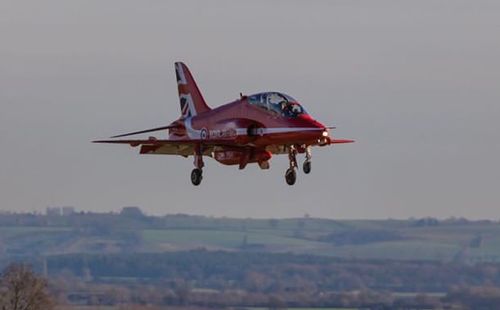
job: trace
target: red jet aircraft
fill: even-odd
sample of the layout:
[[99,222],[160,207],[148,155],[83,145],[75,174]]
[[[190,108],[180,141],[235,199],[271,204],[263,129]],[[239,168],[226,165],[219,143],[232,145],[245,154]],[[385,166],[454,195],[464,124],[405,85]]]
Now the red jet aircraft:
[[166,126],[118,135],[110,138],[119,138],[144,133],[168,130],[168,140],[152,137],[148,139],[114,140],[99,140],[94,143],[128,144],[133,147],[140,146],[140,154],[180,155],[186,157],[193,155],[195,167],[191,174],[192,185],[199,185],[202,180],[203,156],[208,156],[225,165],[238,165],[240,169],[244,169],[248,163],[257,163],[261,169],[270,169],[269,161],[273,154],[289,154],[289,167],[284,175],[287,185],[292,185],[296,182],[297,153],[306,153],[302,171],[307,174],[311,172],[311,147],[354,142],[346,139],[334,139],[327,130],[335,128],[325,126],[312,118],[294,98],[279,92],[265,92],[247,96],[240,95],[240,99],[213,109],[207,105],[190,72],[185,64],[177,62],[175,66],[182,115],[179,119]]

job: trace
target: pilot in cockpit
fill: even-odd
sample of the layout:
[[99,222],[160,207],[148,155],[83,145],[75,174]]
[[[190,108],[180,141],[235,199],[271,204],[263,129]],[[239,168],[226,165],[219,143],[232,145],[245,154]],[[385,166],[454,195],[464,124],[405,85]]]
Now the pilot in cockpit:
[[249,99],[250,103],[265,109],[275,115],[279,115],[291,118],[295,118],[299,115],[305,113],[302,107],[292,98],[286,95],[276,92],[270,92],[266,93],[262,93],[250,96]]
[[288,117],[296,117],[300,114],[302,110],[300,106],[296,103],[285,101],[284,100],[281,104],[281,109],[284,115]]
[[289,102],[284,100],[280,103],[281,109],[281,110],[285,116],[289,116],[287,117],[293,116],[293,105]]
[[278,108],[280,113],[281,114],[285,116],[290,117],[296,116],[293,105],[285,96],[279,93],[272,93],[268,94],[268,100],[271,104],[271,106]]

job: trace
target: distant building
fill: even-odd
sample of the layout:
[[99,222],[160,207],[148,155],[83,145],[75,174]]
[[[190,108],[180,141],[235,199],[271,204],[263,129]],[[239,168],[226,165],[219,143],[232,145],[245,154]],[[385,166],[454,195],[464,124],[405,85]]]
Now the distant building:
[[47,207],[46,210],[46,215],[49,216],[61,216],[61,208],[59,207]]
[[62,215],[65,216],[69,216],[74,214],[75,212],[75,211],[74,207],[70,206],[66,206],[62,207]]
[[135,206],[129,206],[127,207],[123,207],[120,213],[120,215],[130,217],[144,217],[144,215],[140,208]]

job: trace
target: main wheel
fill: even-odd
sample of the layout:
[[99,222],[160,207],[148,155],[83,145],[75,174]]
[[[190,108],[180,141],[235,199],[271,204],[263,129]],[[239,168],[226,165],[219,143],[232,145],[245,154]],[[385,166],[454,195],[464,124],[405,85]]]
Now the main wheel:
[[196,168],[192,170],[191,175],[191,180],[193,185],[198,186],[201,182],[203,177],[202,176],[202,169]]
[[289,185],[294,185],[296,181],[296,172],[294,168],[290,168],[288,169],[287,170],[285,176],[286,183]]
[[305,174],[309,174],[311,171],[311,162],[310,160],[306,160],[303,164],[303,171]]

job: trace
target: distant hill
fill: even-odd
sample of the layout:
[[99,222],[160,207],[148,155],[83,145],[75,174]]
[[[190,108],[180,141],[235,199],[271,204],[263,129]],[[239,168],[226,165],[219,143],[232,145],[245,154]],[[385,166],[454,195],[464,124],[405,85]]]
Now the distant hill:
[[470,221],[463,219],[440,220],[429,218],[402,220],[338,220],[311,218],[271,219],[240,219],[182,215],[146,216],[137,207],[130,207],[119,213],[64,212],[52,209],[50,215],[32,214],[0,214],[0,269],[14,261],[26,261],[39,273],[47,276],[62,299],[73,305],[120,305],[124,303],[167,306],[192,305],[220,309],[246,306],[279,309],[285,304],[297,307],[325,307],[390,309],[395,308],[416,309],[449,308],[459,305],[475,308],[481,304],[500,305],[500,224],[492,221]]

